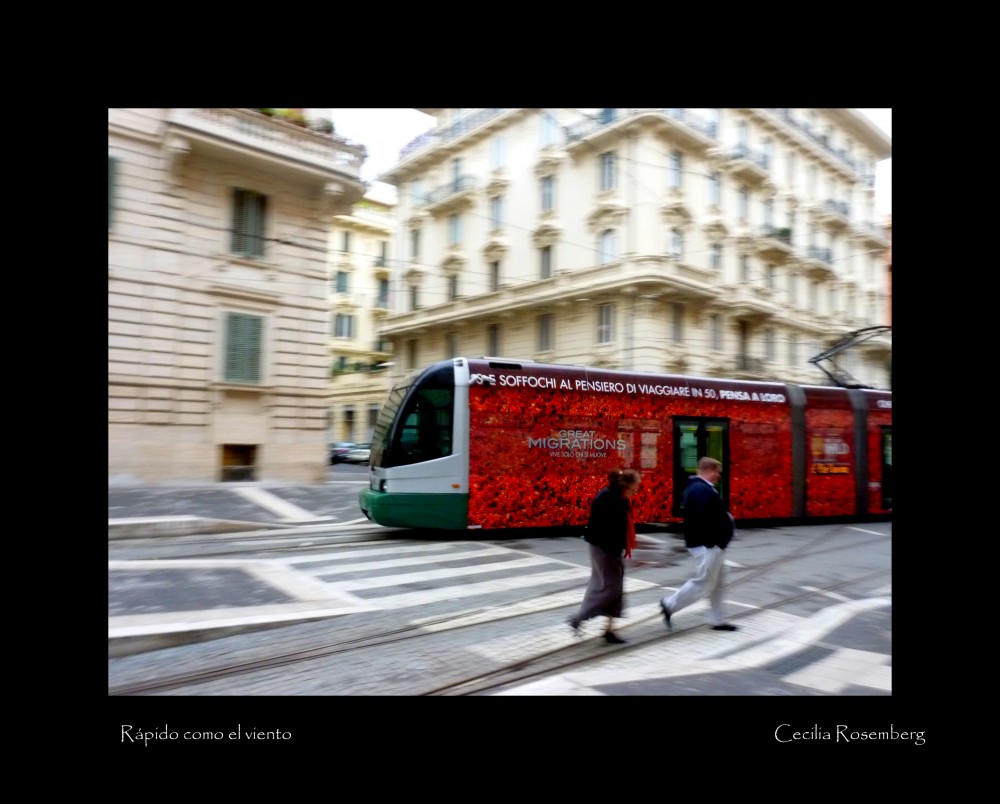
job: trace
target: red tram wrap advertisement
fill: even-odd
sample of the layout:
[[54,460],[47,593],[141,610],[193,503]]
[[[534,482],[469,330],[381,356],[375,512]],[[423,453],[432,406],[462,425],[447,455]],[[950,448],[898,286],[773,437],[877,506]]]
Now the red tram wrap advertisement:
[[[591,499],[606,482],[607,471],[625,466],[639,470],[644,480],[632,502],[637,523],[673,523],[682,520],[678,497],[700,454],[717,454],[725,468],[720,489],[737,521],[888,514],[892,498],[883,476],[887,449],[891,467],[891,392],[624,372],[524,363],[506,369],[502,364],[470,360],[468,527],[493,528],[579,526],[585,524]],[[859,482],[859,447],[865,461]]]

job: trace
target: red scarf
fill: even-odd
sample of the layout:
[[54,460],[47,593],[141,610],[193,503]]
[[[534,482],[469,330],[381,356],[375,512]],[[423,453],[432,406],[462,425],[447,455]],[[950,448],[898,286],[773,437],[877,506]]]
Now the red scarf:
[[631,558],[632,550],[636,543],[636,534],[630,506],[627,513],[627,542],[625,552],[625,558]]

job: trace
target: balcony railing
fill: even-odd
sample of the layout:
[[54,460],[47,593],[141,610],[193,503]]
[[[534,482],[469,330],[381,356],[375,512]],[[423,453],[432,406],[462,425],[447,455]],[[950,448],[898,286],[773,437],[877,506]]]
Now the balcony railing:
[[177,129],[211,137],[218,142],[229,142],[235,147],[249,147],[325,169],[346,173],[354,178],[360,178],[361,167],[366,156],[366,149],[343,138],[315,132],[287,122],[271,118],[250,109],[232,108],[176,108],[169,111],[168,123]]
[[836,157],[854,172],[858,170],[858,164],[852,159],[844,148],[836,149],[830,144],[828,136],[814,131],[806,124],[795,118],[787,108],[768,108],[767,110],[804,134],[815,142],[832,155]]
[[571,141],[579,140],[599,130],[623,120],[643,114],[654,113],[661,113],[668,117],[681,123],[703,135],[712,139],[716,138],[716,125],[684,109],[636,108],[620,109],[613,119],[605,117],[589,118],[566,128],[567,138]]
[[746,355],[737,355],[735,359],[735,370],[758,373],[762,373],[764,368],[764,363],[763,359]]

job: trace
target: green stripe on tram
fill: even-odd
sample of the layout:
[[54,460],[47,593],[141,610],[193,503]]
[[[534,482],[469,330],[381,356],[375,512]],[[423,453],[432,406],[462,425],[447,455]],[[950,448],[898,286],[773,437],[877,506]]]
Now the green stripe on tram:
[[365,489],[360,492],[359,501],[362,509],[367,510],[372,520],[383,526],[415,528],[421,527],[441,529],[466,529],[468,522],[468,494],[386,493]]

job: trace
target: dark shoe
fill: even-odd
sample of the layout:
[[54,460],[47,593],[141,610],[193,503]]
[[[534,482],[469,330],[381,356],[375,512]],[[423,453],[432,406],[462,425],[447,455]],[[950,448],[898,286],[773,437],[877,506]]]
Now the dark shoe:
[[570,617],[567,621],[567,623],[570,627],[576,636],[580,636],[580,629],[581,621],[574,617]]
[[610,644],[625,644],[627,640],[625,640],[614,633],[609,631],[604,634],[604,640]]
[[660,600],[660,606],[664,619],[667,629],[672,630],[671,617],[671,613],[668,607]]
[[738,630],[736,626],[727,623],[713,626],[712,627],[713,630],[722,631],[728,631],[730,632]]

